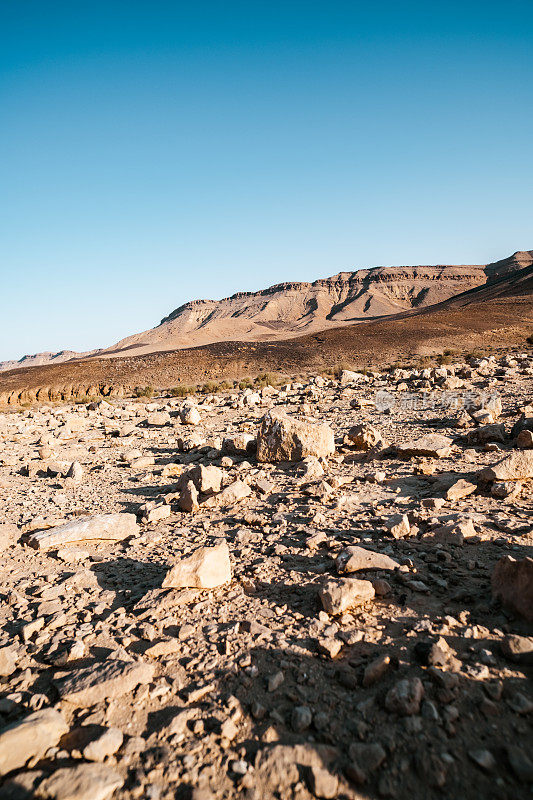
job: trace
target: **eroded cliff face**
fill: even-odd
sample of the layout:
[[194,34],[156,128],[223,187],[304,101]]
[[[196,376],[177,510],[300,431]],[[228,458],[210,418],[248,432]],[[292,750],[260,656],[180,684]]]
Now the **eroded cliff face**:
[[108,350],[109,354],[118,355],[123,349],[130,355],[208,344],[218,341],[263,341],[300,335],[351,322],[359,322],[441,302],[458,293],[483,284],[487,281],[484,266],[440,266],[381,267],[353,272],[342,272],[329,278],[311,282],[291,282],[279,284],[255,293],[239,293],[219,301],[201,300],[184,304],[166,316],[156,328],[127,338]]
[[0,362],[0,370],[57,363],[78,358],[126,357],[199,346],[226,341],[271,341],[295,337],[346,324],[363,322],[433,305],[498,278],[533,265],[533,251],[519,251],[508,257],[488,265],[378,267],[350,272],[341,272],[331,277],[310,282],[284,282],[257,292],[240,292],[221,300],[194,300],[176,308],[154,328],[128,337],[105,349],[83,353],[67,351],[26,356],[18,362]]

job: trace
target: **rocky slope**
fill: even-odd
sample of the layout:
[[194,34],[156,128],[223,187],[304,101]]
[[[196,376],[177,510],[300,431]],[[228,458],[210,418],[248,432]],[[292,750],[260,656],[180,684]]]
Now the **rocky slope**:
[[255,293],[239,293],[219,301],[199,300],[186,303],[173,311],[155,328],[126,338],[108,348],[81,353],[65,350],[58,353],[41,353],[14,361],[0,362],[0,371],[32,366],[59,363],[81,358],[121,356],[131,356],[198,346],[225,341],[271,341],[293,337],[349,323],[364,321],[433,305],[505,274],[533,265],[533,251],[518,251],[508,258],[487,265],[459,266],[378,267],[351,272],[342,272],[329,278],[311,282],[296,282],[279,284]]

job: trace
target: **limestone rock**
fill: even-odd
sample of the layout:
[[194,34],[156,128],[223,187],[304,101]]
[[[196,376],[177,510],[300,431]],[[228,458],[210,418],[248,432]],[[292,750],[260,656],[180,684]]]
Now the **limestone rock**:
[[54,679],[54,683],[62,699],[76,707],[89,707],[109,698],[113,699],[131,691],[139,684],[146,684],[152,680],[154,672],[154,665],[142,662],[128,662],[117,660],[109,660],[99,664],[75,671],[63,677]]
[[68,726],[61,713],[54,709],[48,708],[34,712],[21,720],[15,722],[0,730],[0,775],[4,775],[12,770],[19,769],[25,765],[30,758],[41,758],[49,748],[55,746],[59,740],[68,730]]
[[77,766],[58,769],[40,783],[35,792],[35,797],[41,800],[108,800],[117,789],[123,785],[124,779],[117,770],[109,766],[101,764],[81,764]]
[[453,440],[448,437],[438,434],[427,434],[415,440],[408,441],[402,444],[396,445],[396,451],[400,457],[423,456],[441,458],[449,456],[451,452],[451,448],[453,444]]
[[512,481],[533,478],[533,451],[525,450],[523,451],[515,451],[494,464],[481,470],[478,474],[479,479],[486,482],[495,481]]
[[338,580],[328,580],[319,590],[319,596],[325,611],[331,614],[340,614],[349,609],[363,604],[368,601],[373,599],[375,595],[374,587],[370,581],[354,579],[355,578],[347,578]]
[[374,427],[367,423],[362,423],[354,426],[350,429],[347,435],[348,439],[354,444],[357,449],[362,450],[368,450],[384,446],[384,440],[382,434]]
[[51,549],[69,543],[88,540],[121,540],[137,533],[139,528],[134,514],[124,513],[114,513],[78,518],[55,528],[33,534],[28,539],[28,544],[35,549]]
[[123,740],[123,735],[119,728],[110,727],[106,729],[95,739],[87,744],[83,750],[83,755],[86,760],[96,762],[102,762],[107,757],[115,754],[122,744]]
[[274,410],[267,413],[262,419],[257,440],[257,459],[262,462],[293,461],[301,461],[307,456],[326,457],[334,453],[335,447],[333,430],[326,424],[321,424],[306,422],[292,418],[280,411]]
[[351,573],[361,570],[393,570],[400,567],[398,562],[386,555],[369,550],[362,547],[354,546],[350,546],[341,551],[335,562],[338,574]]
[[201,588],[208,589],[220,586],[231,581],[232,575],[228,544],[224,541],[220,544],[210,547],[201,547],[191,555],[183,559],[173,566],[163,580],[162,588]]
[[468,496],[477,490],[477,486],[476,485],[464,479],[459,479],[448,488],[446,492],[446,499],[452,501],[456,501]]
[[14,672],[18,658],[15,649],[9,646],[0,647],[0,676],[6,677],[10,675]]

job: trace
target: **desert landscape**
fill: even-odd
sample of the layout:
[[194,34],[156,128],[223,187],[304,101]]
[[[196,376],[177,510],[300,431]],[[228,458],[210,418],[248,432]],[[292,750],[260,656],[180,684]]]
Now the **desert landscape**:
[[533,3],[306,2],[128,1],[30,2],[0,3],[0,142],[3,207],[0,228],[0,800],[526,800],[533,796],[533,326],[532,86]]
[[[533,784],[531,737],[533,646],[533,445],[532,254],[521,251],[494,269],[460,268],[461,276],[439,290],[443,268],[424,268],[423,281],[437,281],[437,291],[417,284],[422,270],[402,271],[402,310],[370,304],[371,318],[353,323],[358,301],[305,324],[300,306],[287,340],[288,324],[264,341],[259,334],[260,298],[239,295],[228,304],[252,307],[248,339],[158,351],[197,308],[194,303],[176,311],[157,328],[97,357],[3,371],[1,378],[0,525],[2,592],[0,648],[0,774],[2,798],[201,800],[284,798],[527,798]],[[294,304],[293,287],[284,285],[265,292],[281,309]],[[210,335],[196,318],[199,339]],[[343,291],[356,280],[342,278]],[[337,294],[335,309],[347,300]]]

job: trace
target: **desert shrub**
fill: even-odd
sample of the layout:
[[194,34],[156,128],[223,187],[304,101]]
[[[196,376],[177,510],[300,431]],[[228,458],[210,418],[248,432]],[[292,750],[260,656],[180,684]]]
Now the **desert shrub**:
[[194,394],[196,390],[194,386],[182,385],[180,386],[174,387],[169,390],[172,397],[185,397],[191,394]]
[[242,391],[248,388],[254,388],[254,384],[253,380],[249,377],[248,377],[241,379],[238,384],[238,388]]
[[279,384],[279,378],[273,373],[268,372],[257,376],[254,380],[255,387],[262,388],[266,386],[270,386],[274,387]]
[[154,388],[151,386],[147,386],[143,387],[136,387],[134,391],[134,395],[139,398],[142,397],[151,398],[154,394]]
[[214,394],[220,391],[220,386],[217,382],[210,380],[205,383],[201,386],[200,391],[205,394]]

